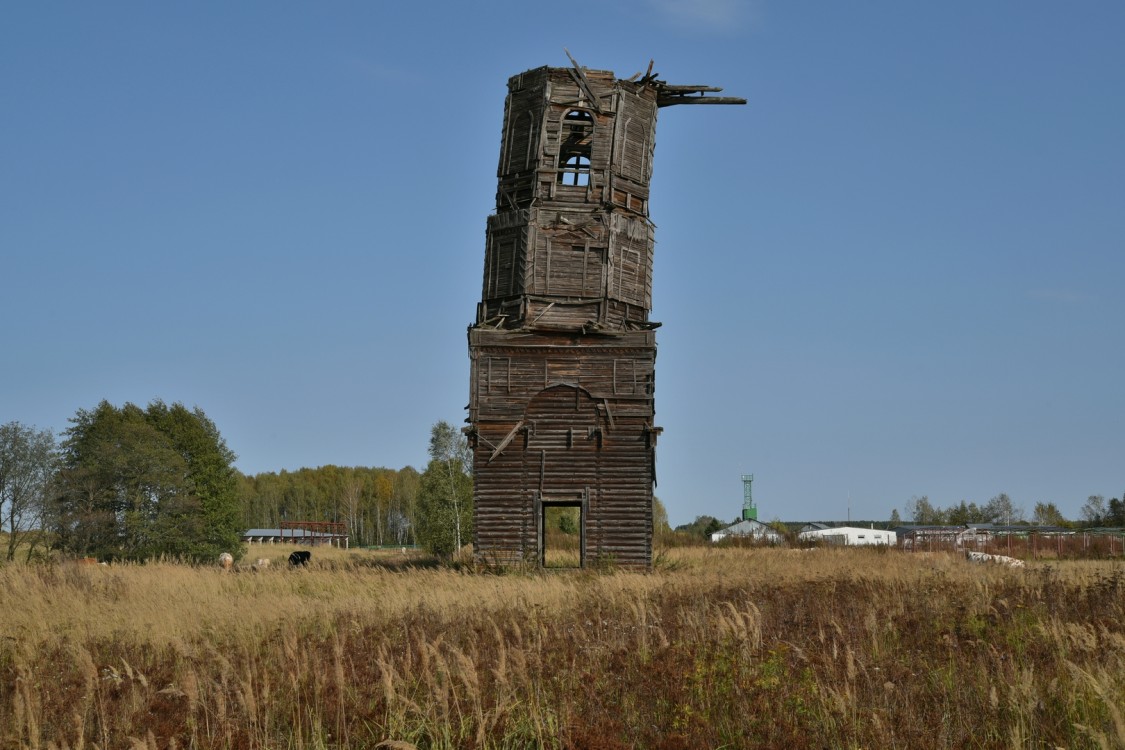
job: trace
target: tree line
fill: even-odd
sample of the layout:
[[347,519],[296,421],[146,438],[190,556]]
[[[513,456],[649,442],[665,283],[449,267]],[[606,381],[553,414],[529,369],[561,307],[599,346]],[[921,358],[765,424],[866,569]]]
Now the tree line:
[[13,422],[0,426],[0,509],[7,538],[6,560],[14,559],[17,548],[26,548],[28,559],[48,550],[106,560],[143,560],[163,556],[201,561],[238,548],[241,537],[234,453],[227,447],[214,423],[200,410],[156,400],[143,409],[130,403],[118,408],[104,401],[91,410],[79,409],[60,443],[51,432]]
[[59,440],[52,432],[14,422],[0,425],[0,530],[3,534],[3,557],[11,562],[22,549],[28,560],[54,552],[103,560],[148,560],[161,556],[198,562],[214,560],[221,551],[240,557],[242,532],[251,528],[278,528],[283,521],[332,521],[347,524],[351,545],[421,545],[446,558],[472,540],[472,490],[470,454],[465,436],[445,422],[436,423],[431,431],[429,464],[421,474],[410,466],[399,469],[330,466],[243,476],[234,466],[235,455],[204,411],[155,400],[144,409],[129,402],[118,408],[105,400],[92,409],[79,409]]
[[241,520],[244,528],[278,528],[283,521],[329,521],[347,524],[351,544],[360,546],[411,545],[415,544],[414,527],[418,513],[417,500],[421,476],[409,465],[399,470],[365,467],[343,467],[328,465],[317,468],[304,468],[294,471],[267,472],[249,476],[240,474],[238,481]]
[[[1022,525],[1031,524],[1067,528],[1086,527],[1125,527],[1125,500],[1116,497],[1107,502],[1102,495],[1090,495],[1080,511],[1082,517],[1077,520],[1068,520],[1054,502],[1037,502],[1030,516],[1005,493],[1000,493],[982,505],[964,500],[944,508],[933,504],[927,496],[914,497],[905,504],[906,517],[911,523],[923,525],[943,525],[960,526],[979,523],[990,523],[1000,525]],[[898,510],[893,509],[891,520],[892,525],[900,522]]]
[[399,469],[327,466],[238,477],[241,515],[245,528],[278,528],[283,521],[328,521],[346,523],[352,546],[422,545],[435,554],[448,557],[472,540],[472,497],[471,456],[465,436],[448,423],[441,420],[431,428],[428,465],[422,474],[410,466]]
[[[447,559],[473,540],[471,453],[464,435],[444,420],[431,427],[426,470],[328,466],[243,476],[234,466],[235,455],[204,411],[155,400],[144,409],[131,403],[118,407],[104,401],[91,410],[79,409],[59,440],[52,432],[14,422],[0,425],[0,530],[6,534],[0,552],[9,562],[23,549],[28,559],[51,552],[109,560],[145,560],[163,556],[207,562],[221,552],[241,553],[240,534],[250,528],[278,528],[283,521],[332,521],[347,524],[352,545],[419,545]],[[1003,492],[982,505],[965,501],[942,509],[925,496],[912,498],[904,507],[907,519],[918,524],[1027,523],[1026,514]],[[654,532],[658,542],[674,543],[703,538],[726,525],[709,515],[671,530],[663,504],[654,498]],[[1082,509],[1082,526],[1125,526],[1125,499],[1090,496]],[[1071,526],[1054,503],[1036,503],[1031,520],[1040,525]],[[572,519],[559,518],[560,532],[576,533]],[[888,523],[901,522],[897,508]]]

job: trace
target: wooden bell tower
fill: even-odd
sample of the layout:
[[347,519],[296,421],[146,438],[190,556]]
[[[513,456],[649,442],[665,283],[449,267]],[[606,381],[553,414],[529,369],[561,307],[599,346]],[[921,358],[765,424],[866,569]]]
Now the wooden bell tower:
[[652,505],[658,428],[654,423],[655,322],[650,321],[654,231],[647,213],[657,109],[676,104],[744,104],[746,100],[706,95],[721,89],[704,86],[670,86],[649,74],[619,81],[610,71],[587,70],[575,64],[570,68],[541,67],[509,79],[500,152],[496,213],[488,218],[482,299],[469,332],[471,387],[467,432],[473,449],[475,554],[485,562],[543,561],[546,509],[556,506],[578,508],[581,565],[600,559],[631,567],[649,567],[652,559]]

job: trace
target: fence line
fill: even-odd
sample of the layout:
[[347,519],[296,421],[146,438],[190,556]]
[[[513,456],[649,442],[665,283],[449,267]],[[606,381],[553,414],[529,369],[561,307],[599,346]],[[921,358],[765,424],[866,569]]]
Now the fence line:
[[1125,532],[1093,532],[1047,533],[1031,531],[1024,533],[1008,533],[968,534],[951,531],[906,532],[899,535],[899,547],[906,551],[969,550],[1029,559],[1069,559],[1125,557]]

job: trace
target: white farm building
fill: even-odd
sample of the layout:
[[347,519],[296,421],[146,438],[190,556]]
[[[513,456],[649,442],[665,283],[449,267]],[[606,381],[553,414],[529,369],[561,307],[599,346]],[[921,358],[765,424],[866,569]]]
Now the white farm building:
[[711,534],[711,542],[717,542],[728,537],[735,537],[770,544],[779,544],[784,541],[782,535],[770,526],[755,519],[745,519],[733,525]]
[[799,532],[798,538],[803,541],[818,541],[828,544],[844,546],[881,545],[896,546],[896,532],[887,530],[845,526],[835,527],[810,528],[810,526],[821,526],[811,524]]

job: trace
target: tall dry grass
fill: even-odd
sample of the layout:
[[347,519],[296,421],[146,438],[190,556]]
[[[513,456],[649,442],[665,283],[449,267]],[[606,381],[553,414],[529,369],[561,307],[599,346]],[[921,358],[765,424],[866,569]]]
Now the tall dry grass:
[[498,574],[418,567],[344,551],[316,552],[308,570],[287,570],[278,559],[267,571],[230,573],[163,563],[140,566],[10,566],[0,569],[0,746],[35,748],[309,748],[372,747],[386,739],[427,747],[691,748],[700,747],[1125,747],[1125,566],[1108,562],[1068,562],[1019,570],[971,565],[959,557],[860,550],[707,550],[670,551],[651,574],[598,571]]

